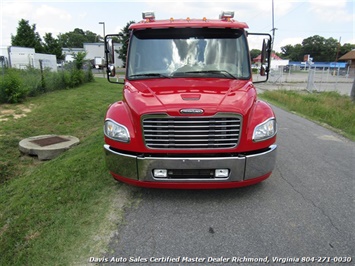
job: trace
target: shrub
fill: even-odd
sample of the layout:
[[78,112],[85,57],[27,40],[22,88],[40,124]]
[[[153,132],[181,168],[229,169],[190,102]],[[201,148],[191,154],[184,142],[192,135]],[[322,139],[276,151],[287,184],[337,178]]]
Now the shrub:
[[257,68],[252,68],[252,73],[254,74],[258,74],[259,73],[259,69]]
[[36,69],[30,66],[25,70],[20,70],[21,73],[21,77],[23,81],[24,86],[27,87],[28,94],[26,95],[32,97],[37,96],[45,92],[45,88],[42,85],[41,77],[41,73],[39,69]]
[[74,69],[71,71],[70,82],[69,87],[73,88],[79,86],[79,85],[84,83],[85,75],[83,71],[83,70]]
[[20,75],[20,71],[13,69],[8,69],[7,68],[6,73],[1,81],[0,86],[0,102],[3,103],[18,103],[23,101],[26,97],[28,93],[27,87],[23,86],[22,80]]
[[46,92],[70,88],[74,88],[80,86],[81,84],[94,81],[94,77],[90,66],[87,66],[84,58],[86,53],[80,53],[73,62],[68,64],[62,69],[57,72],[54,72],[47,68],[42,71],[29,66],[25,70],[11,69],[5,69],[0,85],[0,103],[18,103],[23,101],[27,96],[34,97]]
[[85,78],[84,82],[90,82],[94,81],[94,78],[93,73],[91,67],[92,66],[88,66],[88,67],[85,71]]
[[44,76],[46,87],[46,91],[52,91],[65,89],[69,87],[68,85],[70,81],[70,79],[69,75],[67,71],[61,71],[55,72],[48,70],[46,70]]

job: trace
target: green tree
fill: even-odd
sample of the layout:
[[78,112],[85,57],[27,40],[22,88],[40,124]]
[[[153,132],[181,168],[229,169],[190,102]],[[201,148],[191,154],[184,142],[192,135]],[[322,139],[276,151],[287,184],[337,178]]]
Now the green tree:
[[338,46],[338,42],[336,39],[332,38],[325,39],[325,38],[318,35],[314,35],[314,36],[304,39],[302,43],[303,49],[303,53],[306,54],[310,54],[313,59],[313,61],[318,62],[328,62],[335,61],[336,54]]
[[74,63],[75,67],[77,70],[81,70],[83,67],[86,61],[85,62],[85,58],[87,54],[86,52],[78,52],[78,53],[73,55],[74,59]]
[[251,61],[252,60],[257,57],[261,54],[261,50],[257,49],[254,49],[250,50]]
[[21,19],[19,22],[17,29],[16,35],[11,35],[11,45],[14,46],[26,47],[30,48],[34,48],[37,53],[42,53],[43,51],[43,47],[41,43],[41,39],[40,36],[36,30],[36,26],[34,23],[31,27],[28,20]]
[[303,55],[302,46],[301,44],[300,44],[293,45],[287,45],[283,47],[281,47],[281,52],[282,56],[280,57],[294,61],[303,61]]
[[317,35],[306,38],[302,42],[302,44],[288,45],[281,47],[282,57],[288,59],[292,61],[303,61],[304,55],[308,54],[312,57],[314,62],[330,62],[337,61],[335,60],[353,49],[355,49],[355,45],[347,43],[341,46],[336,39],[331,37],[327,39],[318,35]]
[[126,65],[127,53],[128,47],[128,43],[130,35],[129,26],[134,23],[136,22],[134,21],[129,21],[126,25],[121,31],[118,35],[119,35],[119,40],[118,40],[122,45],[118,52],[119,53],[118,58],[120,58],[121,59],[123,63],[123,67],[127,66]]
[[100,40],[100,36],[90,31],[85,31],[81,29],[75,27],[74,31],[68,32],[63,34],[59,34],[58,40],[62,47],[71,48],[83,48],[83,43],[91,43],[96,42]]
[[62,57],[62,48],[57,38],[56,40],[52,35],[52,33],[46,33],[43,39],[44,39],[43,47],[44,49],[44,53],[48,54],[52,54],[56,55],[57,60],[58,59]]
[[86,41],[84,42],[93,43],[98,42],[103,39],[102,38],[101,36],[88,30],[86,30],[85,33]]
[[352,50],[355,49],[355,44],[346,43],[340,47],[338,58],[339,58]]

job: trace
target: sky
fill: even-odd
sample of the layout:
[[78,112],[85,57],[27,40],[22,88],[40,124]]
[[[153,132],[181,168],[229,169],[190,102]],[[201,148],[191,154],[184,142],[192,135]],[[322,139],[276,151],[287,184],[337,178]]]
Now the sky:
[[[36,24],[36,30],[42,38],[47,33],[51,32],[54,36],[71,31],[77,28],[91,31],[102,36],[104,28],[106,34],[114,34],[120,32],[129,21],[142,21],[142,11],[154,11],[157,19],[165,19],[194,18],[201,19],[205,17],[211,19],[217,19],[221,11],[235,11],[234,19],[248,24],[250,32],[272,33],[272,29],[275,28],[274,50],[280,53],[281,47],[289,44],[294,45],[311,36],[319,35],[327,39],[331,37],[337,39],[341,44],[348,43],[355,44],[355,0],[274,0],[274,12],[272,8],[272,0],[264,0],[204,1],[126,1],[108,0],[104,1],[92,0],[64,0],[60,1],[50,0],[45,1],[25,0],[0,0],[0,17],[1,35],[0,46],[11,46],[11,35],[15,35],[20,19],[28,20],[30,25]],[[250,43],[250,48],[261,49],[261,43]],[[274,13],[274,27],[272,22]],[[104,26],[98,22],[105,22]]]

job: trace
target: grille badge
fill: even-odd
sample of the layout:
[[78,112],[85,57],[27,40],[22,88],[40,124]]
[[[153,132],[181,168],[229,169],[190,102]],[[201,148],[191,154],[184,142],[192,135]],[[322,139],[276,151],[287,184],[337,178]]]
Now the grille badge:
[[194,115],[203,114],[204,112],[204,110],[202,109],[181,109],[180,112],[182,114],[196,114]]

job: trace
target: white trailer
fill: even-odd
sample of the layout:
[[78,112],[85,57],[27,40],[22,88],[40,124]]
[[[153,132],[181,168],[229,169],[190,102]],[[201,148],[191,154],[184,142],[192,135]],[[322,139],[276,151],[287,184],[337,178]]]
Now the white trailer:
[[93,67],[97,69],[102,69],[104,67],[105,63],[105,62],[104,58],[100,57],[95,57],[93,61]]
[[40,68],[40,62],[42,62],[42,65],[43,69],[48,68],[52,71],[57,71],[57,63],[56,56],[51,54],[43,54],[35,53],[34,59],[34,67],[36,68]]
[[53,71],[57,71],[57,62],[56,55],[35,53],[35,49],[33,48],[22,47],[10,46],[8,49],[8,56],[9,66],[13,68],[21,69],[25,69],[29,67],[34,67],[32,68],[40,69],[40,62],[42,62],[42,67],[51,69]]
[[21,69],[25,69],[30,66],[30,67],[34,67],[35,62],[34,61],[35,53],[35,49],[33,48],[22,47],[10,46],[8,51],[9,57],[9,61],[10,67],[15,68]]

